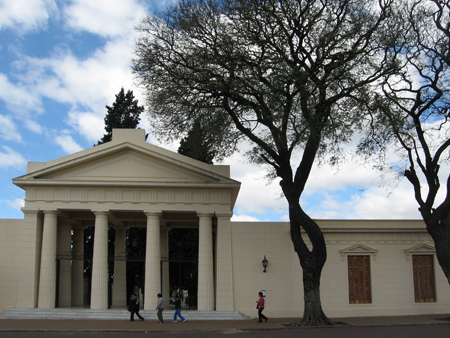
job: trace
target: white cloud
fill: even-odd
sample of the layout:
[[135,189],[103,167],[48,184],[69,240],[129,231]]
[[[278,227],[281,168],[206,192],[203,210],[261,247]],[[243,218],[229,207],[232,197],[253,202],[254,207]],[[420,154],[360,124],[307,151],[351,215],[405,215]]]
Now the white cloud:
[[232,222],[260,222],[261,220],[253,216],[247,215],[233,215],[231,219]]
[[38,95],[32,92],[28,87],[21,84],[15,84],[10,81],[6,75],[0,73],[0,99],[4,101],[9,110],[10,110],[16,114],[16,117],[27,118],[36,113],[40,114],[43,112],[42,103]]
[[9,28],[22,32],[26,32],[46,25],[47,22],[50,17],[56,15],[57,7],[56,2],[52,0],[0,0],[0,29]]
[[12,118],[10,117],[0,115],[0,137],[8,141],[14,141],[21,142],[22,138],[20,134],[16,129],[16,126],[12,120]]
[[0,168],[1,168],[5,169],[10,167],[21,168],[25,166],[27,162],[23,156],[19,153],[6,146],[2,146],[4,152],[0,152]]
[[36,122],[37,121],[30,120],[26,120],[25,123],[25,127],[30,130],[38,134],[42,134],[43,132],[43,127]]
[[20,211],[22,207],[24,207],[25,204],[24,199],[20,199],[18,198],[11,201],[9,200],[4,201],[13,208]]
[[105,132],[104,127],[104,121],[102,117],[97,114],[86,112],[79,112],[75,111],[69,113],[69,124],[74,127],[75,130],[86,138],[89,142],[93,144],[98,142]]
[[136,96],[143,96],[138,89],[133,88],[133,80],[129,63],[132,48],[129,41],[120,39],[107,43],[103,49],[99,49],[89,58],[82,60],[76,57],[68,49],[60,49],[50,58],[41,59],[24,56],[19,64],[22,72],[18,77],[21,82],[26,84],[29,96],[37,98],[46,97],[57,102],[72,105],[67,122],[72,126],[90,142],[96,142],[104,134],[104,117],[106,113],[105,105],[111,105],[115,99],[115,95],[119,92],[121,87],[127,90],[131,89]]
[[96,35],[111,37],[125,35],[129,34],[143,17],[146,13],[146,8],[137,2],[128,0],[94,0],[74,0],[64,10],[69,26],[75,29],[87,31]]
[[235,210],[237,214],[241,215],[252,214],[257,214],[264,218],[264,215],[273,214],[283,214],[287,212],[287,203],[281,195],[281,190],[278,179],[272,181],[268,181],[264,170],[261,166],[257,166],[248,162],[242,153],[236,153],[224,160],[222,164],[230,165],[231,171],[231,178],[241,182],[241,189],[239,193]]
[[402,186],[395,189],[387,196],[386,193],[386,189],[379,188],[377,189],[372,189],[359,196],[353,196],[351,203],[351,213],[345,218],[366,219],[420,219],[421,215],[418,211],[418,205],[414,198],[414,193],[412,187],[409,187],[403,184]]
[[61,134],[62,135],[57,135],[55,138],[56,143],[61,146],[64,151],[69,154],[71,154],[84,149],[74,141],[72,137],[67,130],[63,130]]

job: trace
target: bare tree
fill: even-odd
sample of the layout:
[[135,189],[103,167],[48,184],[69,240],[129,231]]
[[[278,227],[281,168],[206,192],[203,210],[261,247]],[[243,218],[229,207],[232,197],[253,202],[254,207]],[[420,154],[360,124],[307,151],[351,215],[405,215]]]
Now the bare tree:
[[322,309],[320,298],[320,278],[327,256],[325,241],[321,229],[303,210],[300,200],[315,160],[320,155],[333,154],[338,158],[340,144],[348,140],[360,126],[366,105],[380,79],[396,70],[395,57],[395,30],[390,27],[392,0],[200,0],[180,2],[163,13],[146,18],[138,29],[141,35],[136,45],[136,56],[132,68],[147,92],[149,108],[156,134],[163,138],[178,137],[198,118],[208,134],[214,137],[219,154],[226,155],[236,150],[239,141],[244,138],[251,141],[255,148],[248,154],[253,161],[271,168],[273,175],[281,178],[281,188],[289,206],[290,232],[294,248],[298,255],[303,272],[304,310],[301,325],[331,324]]
[[[438,261],[450,284],[450,169],[449,165],[450,131],[450,5],[448,0],[416,0],[406,2],[402,16],[408,26],[404,30],[403,42],[396,47],[400,52],[399,58],[403,63],[402,70],[397,76],[386,81],[382,88],[383,93],[379,95],[373,108],[379,113],[372,122],[373,131],[359,148],[368,155],[391,148],[394,141],[401,149],[396,153],[404,155],[400,172],[413,185],[415,198],[419,205],[419,210],[425,222],[426,227],[434,242]],[[447,181],[441,188],[441,178]]]

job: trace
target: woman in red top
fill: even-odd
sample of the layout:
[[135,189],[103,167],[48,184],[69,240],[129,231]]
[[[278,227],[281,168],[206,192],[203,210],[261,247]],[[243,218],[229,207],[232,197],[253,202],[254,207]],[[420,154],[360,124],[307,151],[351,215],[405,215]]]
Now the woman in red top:
[[260,297],[258,301],[257,300],[257,305],[259,321],[257,322],[262,322],[263,318],[264,319],[266,323],[268,319],[265,315],[262,314],[263,309],[264,311],[265,304],[265,300],[262,292],[259,292],[259,297]]

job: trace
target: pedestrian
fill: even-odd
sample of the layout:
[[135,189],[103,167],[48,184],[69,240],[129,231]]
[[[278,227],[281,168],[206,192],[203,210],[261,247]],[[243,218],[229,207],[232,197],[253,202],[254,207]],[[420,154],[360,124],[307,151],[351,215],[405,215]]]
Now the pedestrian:
[[139,304],[139,300],[135,294],[132,294],[131,297],[130,304],[128,308],[128,310],[130,313],[130,321],[134,321],[134,315],[135,313],[142,322],[144,319],[139,313],[140,306]]
[[265,315],[261,314],[265,307],[265,301],[264,296],[262,292],[260,292],[258,293],[259,297],[259,301],[258,299],[256,308],[258,309],[258,315],[259,319],[258,322],[261,323],[263,319],[264,319],[266,323],[268,319]]
[[186,320],[181,314],[181,300],[180,300],[178,295],[176,295],[175,298],[175,305],[174,322],[177,322],[177,316],[183,321],[181,322],[185,322]]
[[161,294],[159,293],[157,296],[158,298],[156,310],[157,310],[157,316],[159,320],[159,324],[160,324],[164,323],[162,313],[164,309],[164,299],[163,299]]

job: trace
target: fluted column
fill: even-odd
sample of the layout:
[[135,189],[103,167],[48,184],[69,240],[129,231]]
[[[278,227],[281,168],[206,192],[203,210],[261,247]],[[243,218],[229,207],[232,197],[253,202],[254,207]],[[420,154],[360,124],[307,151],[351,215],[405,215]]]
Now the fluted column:
[[144,309],[148,310],[156,307],[157,294],[161,292],[161,282],[160,263],[161,259],[160,230],[160,222],[161,212],[145,212],[147,219],[146,251],[145,272],[145,281],[144,304]]
[[108,309],[108,211],[95,211],[94,249],[93,250],[92,280],[91,287],[91,309]]
[[232,266],[232,255],[231,226],[230,219],[232,215],[232,212],[228,213],[216,214],[217,220],[217,236],[216,240],[217,244],[216,249],[216,311],[234,311],[234,305],[233,273]]
[[199,246],[198,279],[198,310],[203,311],[210,311],[214,310],[214,284],[213,261],[213,247],[212,224],[212,220],[213,214],[206,214],[198,213],[199,221]]
[[77,226],[73,228],[73,244],[72,253],[77,259],[72,260],[72,306],[84,306],[84,260],[79,258],[84,257],[84,234],[85,226]]
[[[71,298],[72,264],[71,260],[66,259],[64,260],[60,260],[59,275],[59,301],[57,305],[59,307],[70,307],[72,304]],[[71,254],[72,236],[72,228],[71,224],[66,222],[62,222],[58,227],[57,242],[57,250],[58,254],[65,255]]]
[[38,308],[55,308],[56,284],[56,264],[57,242],[57,215],[58,213],[55,209],[50,211],[44,211],[44,220],[42,240],[41,262],[40,271],[39,287],[38,304]]
[[[126,261],[120,260],[114,260],[114,277],[112,291],[113,291],[112,300],[112,305],[115,307],[125,307],[127,303],[126,294]],[[126,256],[125,248],[126,228],[122,227],[115,227],[115,256]]]

